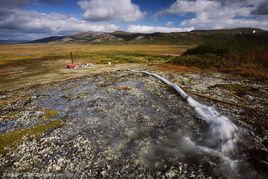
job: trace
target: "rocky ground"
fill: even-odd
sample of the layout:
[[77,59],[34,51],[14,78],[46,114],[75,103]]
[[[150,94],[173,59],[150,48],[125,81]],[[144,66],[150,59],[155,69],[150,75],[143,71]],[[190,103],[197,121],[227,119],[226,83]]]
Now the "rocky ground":
[[[221,74],[156,72],[177,84],[178,84],[196,99],[205,104],[214,106],[239,127],[239,139],[236,144],[235,150],[228,154],[228,162],[220,155],[207,152],[195,146],[206,146],[209,139],[208,133],[209,129],[208,125],[198,117],[194,110],[173,90],[158,80],[142,73],[136,73],[126,70],[120,70],[111,72],[103,72],[61,82],[46,84],[18,90],[2,92],[0,98],[0,149],[1,153],[0,162],[0,172],[3,178],[16,177],[67,177],[71,178],[90,177],[133,177],[138,178],[163,177],[170,178],[174,177],[185,178],[209,178],[228,177],[232,178],[257,177],[265,178],[268,174],[268,159],[267,90],[268,86],[265,81],[254,81],[236,77],[232,77]],[[193,145],[188,144],[185,138],[193,140]],[[213,150],[217,151],[217,146],[210,146]],[[231,161],[236,165],[230,165]]]

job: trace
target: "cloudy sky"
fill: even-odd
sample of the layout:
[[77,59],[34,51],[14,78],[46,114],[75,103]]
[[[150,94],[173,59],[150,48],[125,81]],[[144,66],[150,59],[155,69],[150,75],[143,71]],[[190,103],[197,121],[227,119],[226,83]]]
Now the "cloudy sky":
[[93,31],[110,32],[120,30],[131,32],[140,32],[144,33],[161,32],[173,32],[188,31],[196,29],[214,29],[225,28],[248,27],[260,28],[268,30],[268,0],[0,0],[0,39],[5,39],[28,40],[46,37],[54,35],[66,35],[88,31]]

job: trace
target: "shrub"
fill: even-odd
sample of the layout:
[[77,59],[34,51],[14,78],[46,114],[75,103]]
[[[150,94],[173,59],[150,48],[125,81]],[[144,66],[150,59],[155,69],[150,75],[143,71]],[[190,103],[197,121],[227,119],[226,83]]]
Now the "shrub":
[[193,55],[184,55],[175,59],[171,61],[174,64],[184,65],[186,66],[190,66],[207,67],[205,68],[212,66],[220,66],[224,59],[222,59],[212,54],[210,54],[205,56]]
[[268,36],[260,36],[262,37],[251,35],[238,35],[231,39],[229,37],[225,40],[221,39],[221,40],[210,41],[193,48],[187,50],[179,57],[172,61],[172,63],[183,65],[188,65],[200,67],[219,66],[244,66],[251,67],[259,69],[268,69]]
[[213,44],[207,43],[208,44],[203,44],[198,46],[194,48],[189,49],[182,55],[197,55],[201,56],[212,55],[210,54],[221,57],[225,57],[227,56],[229,52],[227,48],[222,47],[217,44]]

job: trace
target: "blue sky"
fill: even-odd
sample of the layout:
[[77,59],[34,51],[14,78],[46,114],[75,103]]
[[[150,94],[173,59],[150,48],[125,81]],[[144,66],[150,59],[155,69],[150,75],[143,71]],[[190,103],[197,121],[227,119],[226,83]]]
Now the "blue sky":
[[93,31],[110,32],[119,30],[131,32],[149,33],[158,32],[174,32],[189,31],[197,29],[215,29],[226,28],[247,27],[268,29],[268,0],[11,0],[13,1],[0,0],[0,39],[19,39],[24,40],[41,38],[56,35],[66,35],[89,31]]
[[[35,3],[29,4],[26,6],[28,9],[32,9],[36,10],[40,12],[44,12],[48,13],[53,12],[65,13],[68,14],[68,13],[76,15],[78,17],[82,18],[83,12],[82,12],[80,7],[78,4],[79,0],[63,0],[62,3],[50,4],[52,3],[41,4]],[[175,2],[177,0],[132,0],[131,2],[134,4],[139,5],[140,10],[152,14],[162,10],[163,8],[167,8]]]

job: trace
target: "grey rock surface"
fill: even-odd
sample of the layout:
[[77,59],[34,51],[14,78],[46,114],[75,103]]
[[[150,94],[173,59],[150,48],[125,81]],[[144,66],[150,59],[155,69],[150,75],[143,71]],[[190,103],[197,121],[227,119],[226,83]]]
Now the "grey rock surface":
[[[183,178],[231,177],[241,177],[246,176],[255,177],[260,176],[250,162],[246,160],[248,145],[251,139],[243,140],[238,143],[238,147],[229,157],[238,164],[233,168],[224,162],[220,156],[199,150],[185,142],[184,138],[189,137],[196,145],[204,146],[208,143],[207,124],[198,118],[192,108],[174,91],[153,77],[128,71],[119,71],[115,72],[91,75],[62,82],[38,86],[16,95],[25,97],[14,105],[14,107],[21,107],[19,116],[13,121],[1,122],[0,132],[8,132],[17,128],[33,126],[41,122],[42,109],[54,110],[58,112],[55,119],[64,121],[64,125],[60,128],[48,132],[42,137],[23,141],[14,151],[0,157],[1,172],[4,177],[29,175],[45,177],[75,177],[79,178],[96,177],[122,178],[126,177],[145,178],[170,178],[174,177]],[[237,117],[232,110],[225,109],[224,113],[233,119]],[[34,96],[25,102],[25,98],[29,95]],[[183,78],[179,76],[174,78],[178,79]],[[243,131],[240,136],[243,138]]]

